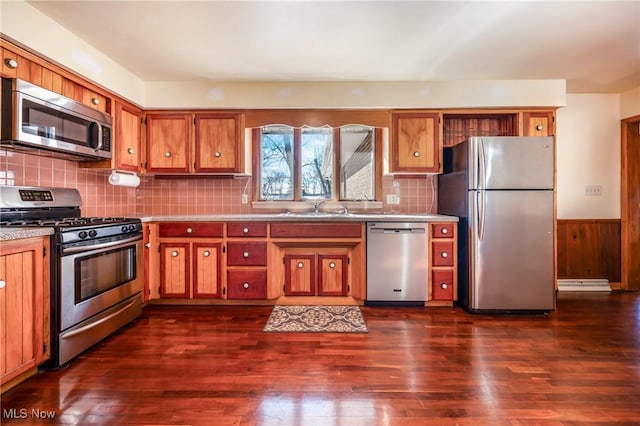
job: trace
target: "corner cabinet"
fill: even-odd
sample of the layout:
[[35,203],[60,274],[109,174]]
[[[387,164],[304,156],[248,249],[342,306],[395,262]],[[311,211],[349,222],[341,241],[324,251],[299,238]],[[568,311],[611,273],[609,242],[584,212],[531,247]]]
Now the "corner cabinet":
[[247,168],[246,154],[243,139],[243,115],[239,113],[212,112],[204,113],[175,113],[164,112],[147,114],[146,118],[147,152],[147,169],[148,173],[189,174],[226,174],[245,173]]
[[390,173],[418,174],[432,174],[441,172],[441,133],[440,129],[441,121],[439,113],[423,112],[393,112],[392,117],[392,135],[390,159],[391,157]]
[[49,244],[42,238],[29,238],[22,240],[3,242],[0,248],[0,349],[0,383],[5,390],[30,375],[36,373],[36,367],[44,361],[46,357],[48,342],[49,301],[48,281],[45,267],[48,269],[45,247]]

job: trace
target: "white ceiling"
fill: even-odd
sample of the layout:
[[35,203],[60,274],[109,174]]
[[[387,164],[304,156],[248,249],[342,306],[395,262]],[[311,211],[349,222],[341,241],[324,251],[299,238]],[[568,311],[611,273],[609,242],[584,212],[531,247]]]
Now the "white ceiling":
[[27,1],[32,5],[145,81],[408,81],[498,79],[566,79],[568,93],[622,92],[640,85],[640,1],[592,1],[588,2],[548,1],[312,1]]

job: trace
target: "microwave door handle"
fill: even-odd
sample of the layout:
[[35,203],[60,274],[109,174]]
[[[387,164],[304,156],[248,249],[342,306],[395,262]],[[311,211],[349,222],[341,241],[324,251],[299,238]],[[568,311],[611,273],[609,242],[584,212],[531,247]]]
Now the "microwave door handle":
[[[95,151],[93,152],[97,152],[102,149],[103,144],[102,139],[102,126],[97,122],[94,121],[89,124],[89,132],[92,138],[95,133],[97,139],[95,147],[91,146],[90,147]],[[90,143],[92,142],[91,140]]]

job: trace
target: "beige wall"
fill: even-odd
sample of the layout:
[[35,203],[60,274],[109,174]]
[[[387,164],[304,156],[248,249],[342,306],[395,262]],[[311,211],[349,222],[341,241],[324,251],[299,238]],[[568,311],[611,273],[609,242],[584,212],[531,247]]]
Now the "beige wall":
[[[558,219],[605,218],[620,218],[620,94],[576,94],[567,96],[567,106],[558,110],[557,117],[557,175]],[[602,185],[602,196],[584,196],[584,185]]]

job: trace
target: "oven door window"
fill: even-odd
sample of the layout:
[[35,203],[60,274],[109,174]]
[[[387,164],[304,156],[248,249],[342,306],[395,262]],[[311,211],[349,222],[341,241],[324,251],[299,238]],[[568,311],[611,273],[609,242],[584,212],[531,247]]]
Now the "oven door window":
[[80,256],[75,259],[75,303],[77,304],[109,290],[136,279],[136,246],[134,245],[85,256]]

